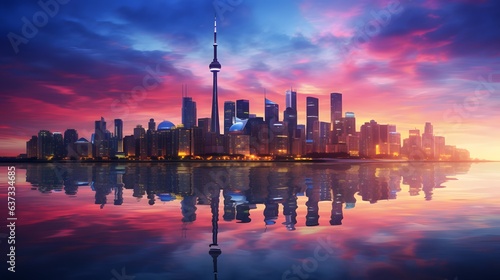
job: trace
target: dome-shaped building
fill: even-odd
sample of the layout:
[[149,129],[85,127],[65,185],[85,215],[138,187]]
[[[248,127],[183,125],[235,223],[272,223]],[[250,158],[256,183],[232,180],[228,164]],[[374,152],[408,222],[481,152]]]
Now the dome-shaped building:
[[236,123],[235,123],[230,127],[229,132],[243,132],[248,121],[247,119],[241,120],[237,119]]
[[164,130],[168,130],[175,129],[176,127],[172,122],[168,121],[164,121],[160,123],[157,128],[158,131]]

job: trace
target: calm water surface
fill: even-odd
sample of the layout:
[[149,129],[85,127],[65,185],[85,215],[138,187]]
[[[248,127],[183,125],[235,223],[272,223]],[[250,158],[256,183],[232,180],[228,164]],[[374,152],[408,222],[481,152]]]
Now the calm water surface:
[[[6,272],[7,239],[1,234],[2,279],[103,279],[108,280],[177,279],[464,279],[500,279],[500,163],[436,163],[432,164],[370,163],[363,164],[301,163],[227,163],[222,164],[194,163],[170,164],[76,164],[17,164],[17,181],[16,274]],[[2,166],[1,183],[1,200],[6,201],[6,166]],[[0,217],[6,222],[7,209],[3,209]]]

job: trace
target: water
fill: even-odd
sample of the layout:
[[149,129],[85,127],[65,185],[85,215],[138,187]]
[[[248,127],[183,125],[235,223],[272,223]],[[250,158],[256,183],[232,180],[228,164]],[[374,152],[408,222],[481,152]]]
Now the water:
[[[213,263],[215,258],[218,279],[495,279],[500,279],[500,188],[500,163],[445,163],[413,164],[403,163],[330,164],[324,163],[258,163],[106,164],[76,164],[31,164],[17,165],[16,216],[16,273],[8,272],[6,262],[2,262],[2,279],[104,279],[108,280],[177,279],[215,279]],[[3,165],[1,201],[6,201],[6,169]],[[7,239],[1,238],[2,260],[6,258]],[[7,213],[6,209],[1,211],[3,222]]]

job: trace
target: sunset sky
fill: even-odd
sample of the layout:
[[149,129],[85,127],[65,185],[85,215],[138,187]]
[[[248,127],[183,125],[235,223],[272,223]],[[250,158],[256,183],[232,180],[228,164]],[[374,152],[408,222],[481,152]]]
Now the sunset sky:
[[500,140],[500,1],[402,1],[281,0],[157,1],[98,1],[42,0],[53,4],[42,7],[35,1],[7,1],[0,2],[0,32],[3,36],[0,42],[0,80],[1,84],[0,155],[10,156],[25,152],[26,141],[43,128],[58,133],[70,128],[77,129],[80,137],[89,139],[94,127],[94,121],[104,117],[111,132],[114,118],[124,119],[125,134],[129,135],[137,124],[147,125],[148,120],[181,122],[182,84],[188,84],[188,94],[197,102],[198,118],[210,116],[212,76],[207,66],[212,60],[213,21],[214,13],[218,15],[219,60],[223,67],[219,75],[219,104],[221,121],[223,104],[225,100],[250,99],[250,112],[263,117],[265,90],[268,98],[280,104],[280,111],[285,110],[285,91],[292,87],[298,91],[299,123],[305,123],[305,100],[308,95],[320,98],[320,120],[329,122],[329,94],[334,91],[343,93],[344,111],[355,111],[358,131],[360,125],[373,119],[382,124],[395,124],[403,139],[407,137],[409,129],[423,129],[425,122],[433,122],[435,134],[445,136],[447,144],[469,149],[473,158],[500,160]]

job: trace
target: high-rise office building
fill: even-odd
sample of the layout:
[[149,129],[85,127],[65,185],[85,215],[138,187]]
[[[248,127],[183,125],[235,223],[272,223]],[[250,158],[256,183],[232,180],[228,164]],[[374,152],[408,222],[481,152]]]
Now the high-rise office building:
[[218,109],[218,94],[217,81],[217,77],[218,71],[219,73],[221,69],[221,65],[217,59],[217,38],[216,19],[214,22],[214,45],[213,43],[214,51],[214,57],[212,62],[210,63],[209,68],[213,75],[213,91],[212,102],[211,121],[210,132],[214,133],[218,135],[220,134],[220,129]]
[[129,157],[135,157],[136,149],[135,150],[136,142],[133,134],[128,136],[125,136],[123,139],[123,150],[126,156]]
[[404,144],[402,148],[402,153],[406,155],[410,160],[422,160],[425,158],[425,154],[423,153],[422,146],[422,138],[420,134],[420,130],[416,129],[412,129],[414,130],[409,130],[409,137],[403,140]]
[[435,157],[435,138],[433,132],[433,126],[430,122],[426,122],[425,125],[424,129],[424,133],[422,135],[422,148],[425,154],[427,159],[434,159]]
[[123,151],[123,121],[120,119],[115,119],[114,122],[114,136],[116,144],[116,148],[115,152],[120,153],[124,152]]
[[355,114],[352,112],[346,112],[345,114],[344,125],[344,129],[343,133],[347,135],[355,135],[356,133],[356,121]]
[[290,146],[289,144],[288,131],[286,125],[286,123],[277,121],[272,123],[272,127],[270,128],[272,132],[272,137],[270,137],[269,148],[269,153],[275,155],[283,155],[291,153],[289,150]]
[[387,155],[391,155],[391,151],[390,149],[391,145],[390,138],[390,133],[395,133],[396,131],[396,126],[394,125],[379,125],[379,132],[380,138],[377,149],[376,154]]
[[409,130],[409,146],[413,149],[421,149],[422,145],[422,141],[419,129],[412,129],[414,130]]
[[134,129],[135,149],[135,155],[140,159],[146,159],[147,157],[147,151],[146,132],[142,125],[137,125]]
[[123,139],[123,120],[119,119],[114,119],[114,136],[120,139]]
[[318,98],[312,97],[307,97],[306,100],[306,140],[313,140],[313,134],[315,122],[319,122],[319,102]]
[[152,117],[148,123],[148,129],[146,132],[146,153],[148,157],[157,157],[158,155],[158,134],[156,130],[156,123]]
[[198,127],[200,127],[201,128],[203,133],[205,134],[209,132],[210,130],[211,119],[209,118],[199,118],[198,121]]
[[333,143],[338,143],[338,139],[342,134],[342,123],[341,125],[342,117],[342,94],[340,93],[331,93],[330,98],[331,112],[331,122],[333,134],[333,140],[332,138]]
[[54,153],[53,139],[53,135],[50,131],[46,130],[40,130],[38,134],[37,149],[37,158],[40,159],[49,159],[53,157]]
[[94,156],[95,157],[100,158],[109,156],[109,148],[110,132],[106,130],[106,123],[103,117],[102,116],[100,121],[95,121],[94,145],[94,150],[93,148]]
[[248,119],[249,117],[250,112],[249,107],[249,100],[242,99],[236,101],[236,117],[240,119]]
[[330,141],[330,132],[331,124],[327,122],[319,122],[319,141],[317,149],[317,152],[327,152],[326,148]]
[[156,131],[156,123],[153,118],[151,118],[148,123],[148,130],[154,131],[155,129]]
[[64,156],[67,157],[72,157],[77,158],[77,152],[75,149],[75,142],[78,141],[78,134],[76,129],[67,129],[64,133],[64,145],[65,151]]
[[185,128],[190,129],[196,126],[197,114],[196,102],[193,101],[191,97],[183,97],[182,100],[182,123],[184,127]]
[[283,119],[287,126],[288,134],[289,147],[288,149],[289,153],[292,153],[293,149],[293,143],[296,136],[297,124],[297,114],[296,110],[291,107],[287,107],[285,111],[284,112],[284,117]]
[[269,127],[262,117],[258,117],[254,118],[250,118],[247,123],[244,129],[245,134],[250,135],[250,154],[267,154],[269,145],[268,146],[269,139],[262,136],[267,134],[269,130]]
[[424,129],[424,133],[428,134],[433,135],[433,126],[430,122],[426,122],[425,125]]
[[287,124],[288,136],[289,147],[288,148],[289,153],[292,154],[293,152],[293,144],[297,135],[296,134],[298,120],[297,113],[297,92],[290,89],[285,92],[285,101],[286,107],[284,112],[284,116],[283,121]]
[[177,133],[178,137],[178,146],[177,155],[180,156],[188,156],[193,155],[193,144],[192,133],[191,129],[181,128],[179,128]]
[[54,156],[55,159],[61,159],[65,157],[65,149],[63,136],[61,132],[54,132],[53,135]]
[[377,152],[377,146],[380,142],[380,126],[376,121],[372,120],[370,122],[366,122],[362,125],[360,130],[359,147],[359,152],[360,156],[367,157],[372,157],[376,156]]
[[231,101],[225,101],[224,104],[224,135],[227,135],[231,126],[233,125],[233,121],[235,117],[235,102]]
[[389,151],[391,156],[395,157],[399,157],[401,153],[401,137],[400,133],[393,131],[395,132],[390,131],[392,132],[389,132]]
[[445,137],[441,136],[434,136],[435,152],[434,157],[439,160],[445,153],[445,149],[446,145],[445,141]]
[[265,101],[265,121],[269,128],[274,123],[279,121],[279,105],[276,103],[266,98]]
[[286,108],[291,108],[297,110],[297,92],[292,90],[287,90],[285,93]]

